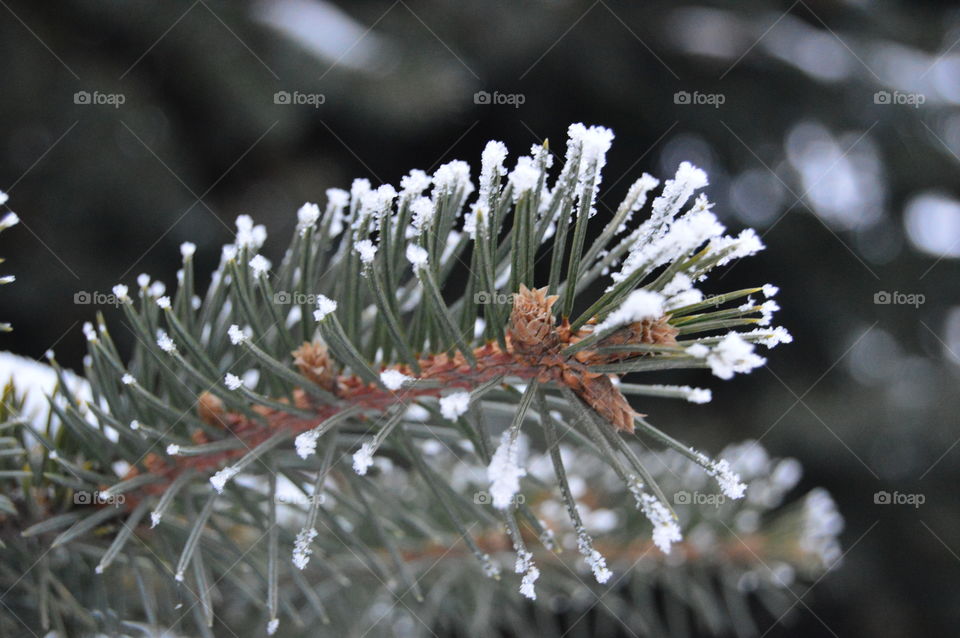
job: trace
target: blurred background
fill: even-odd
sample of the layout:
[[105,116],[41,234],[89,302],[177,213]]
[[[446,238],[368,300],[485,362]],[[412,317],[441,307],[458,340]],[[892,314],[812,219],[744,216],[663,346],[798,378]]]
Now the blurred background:
[[140,272],[174,284],[181,241],[196,242],[198,273],[213,269],[240,213],[250,214],[272,234],[263,252],[277,261],[296,223],[296,207],[358,177],[395,185],[411,167],[431,171],[447,160],[466,159],[477,173],[484,142],[499,138],[518,156],[546,138],[561,152],[569,123],[605,124],[617,134],[604,177],[601,216],[608,215],[642,171],[669,178],[683,159],[707,170],[716,213],[730,228],[756,227],[769,250],[717,276],[705,291],[780,284],[781,319],[796,341],[773,352],[766,369],[724,384],[706,374],[661,375],[651,381],[711,385],[715,399],[709,406],[638,404],[659,426],[708,451],[747,438],[760,439],[773,456],[795,455],[807,470],[801,489],[822,485],[832,493],[846,519],[844,565],[812,586],[795,586],[798,603],[767,636],[944,636],[960,622],[960,511],[954,490],[960,476],[960,396],[956,391],[960,367],[960,12],[949,3],[796,0],[731,3],[580,1],[411,2],[291,0],[269,2],[60,0],[57,4],[4,0],[0,4],[0,184],[23,223],[3,235],[0,250],[18,284],[2,288],[2,315],[16,330],[0,338],[0,348],[35,358],[54,347],[61,363],[79,370],[85,344],[79,325],[102,309],[110,319],[119,313],[103,301],[117,282],[132,285]]

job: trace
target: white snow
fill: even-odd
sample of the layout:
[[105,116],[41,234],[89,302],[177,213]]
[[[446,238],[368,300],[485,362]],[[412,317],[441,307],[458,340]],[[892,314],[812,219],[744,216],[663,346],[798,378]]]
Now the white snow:
[[380,379],[384,385],[389,390],[394,391],[398,390],[406,383],[413,381],[413,378],[394,369],[387,369],[380,373]]
[[441,413],[447,420],[455,421],[460,416],[466,413],[469,407],[470,398],[470,394],[464,391],[460,391],[440,398],[439,403]]
[[317,304],[317,310],[314,311],[314,317],[317,322],[321,321],[337,309],[337,302],[321,294],[318,299]]

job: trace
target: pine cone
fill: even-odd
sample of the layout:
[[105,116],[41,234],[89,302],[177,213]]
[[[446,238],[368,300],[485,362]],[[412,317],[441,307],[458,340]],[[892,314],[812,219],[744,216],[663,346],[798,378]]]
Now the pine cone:
[[336,377],[332,361],[329,356],[326,346],[317,342],[304,342],[299,348],[293,351],[294,361],[301,373],[317,385],[331,392],[335,392],[336,386]]
[[530,289],[521,284],[513,305],[508,332],[513,352],[526,357],[539,357],[556,349],[561,340],[556,330],[551,308],[559,296],[545,294],[548,288]]

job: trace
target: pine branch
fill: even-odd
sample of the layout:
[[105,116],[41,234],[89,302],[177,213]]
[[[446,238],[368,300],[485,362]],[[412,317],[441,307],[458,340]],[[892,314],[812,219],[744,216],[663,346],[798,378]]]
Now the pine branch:
[[[679,465],[694,491],[712,476],[721,491],[711,496],[741,503],[748,486],[733,461],[709,459],[655,428],[633,409],[625,394],[709,401],[709,390],[620,381],[624,373],[705,367],[724,380],[764,364],[754,347],[791,341],[784,328],[767,328],[776,306],[770,284],[708,297],[695,287],[713,269],[764,248],[753,231],[727,236],[704,195],[691,199],[707,182],[705,173],[685,162],[652,201],[650,218],[631,229],[631,219],[659,182],[642,175],[592,244],[587,239],[612,132],[571,125],[564,166],[552,181],[549,146],[535,147],[507,173],[505,146],[491,141],[483,154],[475,202],[469,166],[456,160],[429,175],[414,170],[395,188],[356,179],[349,192],[330,188],[325,208],[306,203],[298,212],[297,230],[276,270],[260,252],[267,234],[247,216],[238,217],[236,241],[226,247],[203,300],[195,296],[192,244],[181,247],[184,264],[174,296],[144,275],[137,282],[136,303],[123,283],[113,289],[137,345],[125,364],[103,320],[83,328],[89,344],[84,394],[62,381],[50,406],[56,428],[56,453],[44,456],[30,473],[5,476],[7,481],[35,482],[63,498],[86,491],[97,496],[92,508],[37,506],[28,536],[76,548],[103,570],[134,569],[145,593],[172,571],[180,590],[197,598],[189,613],[205,634],[226,601],[215,591],[230,586],[252,604],[269,634],[285,619],[308,628],[311,615],[354,628],[385,591],[441,624],[449,621],[432,592],[449,587],[468,600],[504,601],[501,568],[512,551],[521,594],[538,601],[538,589],[566,594],[585,586],[575,572],[585,568],[604,584],[646,551],[681,552],[699,569],[746,574],[782,551],[759,527],[743,533],[752,557],[739,552],[732,515],[755,504],[735,505],[723,517],[702,519],[725,540],[707,548],[681,536],[697,517],[669,499],[688,488],[655,464]],[[594,538],[585,500],[575,487],[585,483],[620,522],[607,538]],[[649,586],[688,592],[676,598],[700,617],[714,616],[689,590],[695,582],[664,568],[664,578]],[[550,502],[564,512],[581,563],[566,566],[555,558],[557,521]],[[348,618],[331,601],[362,586],[369,590],[360,618]],[[122,514],[127,520],[106,546],[86,541],[90,534]],[[523,459],[534,445],[553,471],[544,476]],[[485,486],[455,478],[471,466],[488,468]],[[429,488],[387,497],[380,491],[415,479]],[[672,450],[661,456],[645,450],[634,435],[635,430]],[[812,554],[791,548],[781,558],[796,569]],[[611,470],[620,488],[600,490]],[[594,295],[598,279],[610,274],[606,291]],[[308,565],[315,565],[320,579],[304,577]],[[549,271],[538,289],[540,259]],[[63,615],[69,602],[50,603]],[[150,530],[140,522],[150,510]],[[245,576],[231,569],[240,560]]]

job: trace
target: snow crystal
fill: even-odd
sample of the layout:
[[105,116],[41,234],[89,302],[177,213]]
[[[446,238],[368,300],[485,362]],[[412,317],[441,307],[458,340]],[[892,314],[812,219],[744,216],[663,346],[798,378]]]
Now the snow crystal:
[[410,204],[410,209],[412,213],[412,219],[413,235],[418,236],[427,230],[430,226],[435,216],[436,208],[433,202],[428,197],[419,197]]
[[647,319],[653,319],[661,317],[664,311],[663,304],[664,296],[656,292],[640,289],[632,292],[618,309],[610,313],[594,330],[598,332],[619,326]]
[[318,299],[317,304],[317,310],[314,311],[314,317],[317,322],[321,321],[337,309],[337,302],[321,294]]
[[388,390],[395,391],[400,389],[404,384],[413,380],[413,378],[394,369],[387,369],[380,373],[380,380]]
[[[738,333],[730,332],[706,355],[706,360],[714,375],[722,379],[731,379],[735,373],[747,373],[756,368],[765,364],[766,360],[753,352],[753,345],[743,340]],[[686,350],[692,354],[691,349],[697,346],[692,346]]]
[[268,273],[272,263],[266,258],[258,254],[249,260],[249,265],[253,273],[254,277],[259,277]]
[[176,347],[173,339],[162,329],[157,332],[157,344],[164,352],[171,353],[176,352]]
[[295,539],[292,562],[297,568],[303,570],[308,563],[313,550],[311,546],[313,541],[318,534],[317,530],[313,528],[303,528],[297,535]]
[[528,156],[522,156],[517,159],[517,164],[513,171],[509,174],[508,180],[513,186],[513,201],[517,202],[521,196],[534,190],[539,182],[540,172],[533,158]]
[[296,437],[295,442],[296,452],[301,458],[305,459],[312,455],[316,452],[317,442],[320,435],[320,431],[315,429],[300,434]]
[[460,416],[466,413],[469,406],[470,396],[469,392],[461,391],[440,398],[439,403],[441,412],[444,417],[449,420],[454,421]]
[[211,484],[218,493],[222,493],[227,482],[240,472],[238,469],[232,466],[227,466],[214,474],[209,480]]
[[496,141],[489,141],[482,152],[481,159],[481,171],[479,180],[480,188],[478,195],[478,200],[486,205],[496,177],[504,175],[506,172],[503,163],[508,153],[506,146],[502,142]]
[[359,475],[365,475],[370,466],[373,464],[373,455],[376,450],[375,443],[371,441],[367,441],[362,444],[360,449],[353,454],[353,470]]
[[377,252],[378,248],[372,241],[368,239],[358,241],[355,245],[355,249],[358,253],[362,262],[366,264],[369,264],[373,262]]
[[304,203],[297,211],[298,224],[297,227],[301,234],[305,233],[308,228],[314,227],[320,217],[320,211],[319,206],[315,203]]
[[521,466],[518,458],[519,454],[519,437],[511,437],[509,429],[502,434],[500,443],[489,464],[487,471],[493,506],[499,509],[505,509],[509,507],[520,488],[520,478],[526,475],[526,471]]
[[407,246],[406,253],[406,257],[415,269],[421,268],[426,266],[428,261],[428,252],[423,248],[415,244],[411,244]]
[[668,509],[658,500],[653,496],[641,491],[638,497],[638,505],[645,516],[653,526],[652,538],[655,545],[665,554],[669,554],[673,543],[682,541],[682,536],[680,528]]
[[228,335],[230,340],[233,345],[238,345],[247,341],[248,337],[242,329],[238,325],[234,324],[228,328]]

